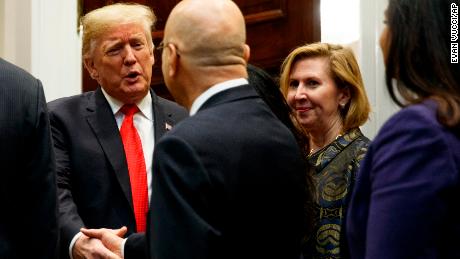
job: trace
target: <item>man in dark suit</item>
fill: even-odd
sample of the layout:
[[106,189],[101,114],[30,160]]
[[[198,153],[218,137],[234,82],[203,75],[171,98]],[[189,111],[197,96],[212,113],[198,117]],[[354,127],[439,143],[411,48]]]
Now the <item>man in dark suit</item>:
[[57,204],[55,172],[55,161],[52,147],[48,114],[46,110],[46,103],[42,86],[39,80],[20,68],[0,58],[0,191],[0,202],[1,206],[0,219],[0,258],[40,258],[45,259],[56,258],[58,241],[57,210]]
[[[49,104],[51,123],[57,162],[57,173],[59,201],[62,256],[77,258],[142,258],[146,256],[145,228],[152,169],[153,144],[179,120],[187,115],[185,109],[174,103],[156,96],[150,89],[152,67],[154,62],[151,29],[155,20],[153,12],[146,6],[131,4],[115,4],[92,11],[83,17],[83,57],[85,66],[92,78],[97,80],[101,87],[95,91],[54,101]],[[114,233],[117,238],[106,238],[86,232],[79,232],[83,227],[91,229],[108,228],[99,230],[104,233]],[[127,226],[127,240],[120,238],[126,233]]]
[[184,258],[190,259],[227,258],[299,258],[302,230],[304,225],[303,208],[306,169],[294,136],[275,116],[247,82],[246,64],[249,57],[249,48],[245,43],[245,27],[243,14],[231,0],[183,0],[173,9],[166,24],[162,57],[162,69],[168,89],[177,101],[188,109],[191,116],[175,127],[158,142],[154,154],[154,172],[148,233],[150,257],[155,259]]

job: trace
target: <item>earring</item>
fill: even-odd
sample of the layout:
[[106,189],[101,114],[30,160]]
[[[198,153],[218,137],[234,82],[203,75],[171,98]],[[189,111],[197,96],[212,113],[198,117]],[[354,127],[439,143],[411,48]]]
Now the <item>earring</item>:
[[344,109],[346,104],[344,103],[340,103],[340,108],[343,109]]

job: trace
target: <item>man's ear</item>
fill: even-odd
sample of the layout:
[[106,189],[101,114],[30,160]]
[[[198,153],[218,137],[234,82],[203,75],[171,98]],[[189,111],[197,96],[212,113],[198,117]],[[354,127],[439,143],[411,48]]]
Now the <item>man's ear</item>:
[[248,60],[249,62],[250,54],[250,47],[246,44],[244,44],[243,47],[243,57],[247,64]]
[[154,53],[155,51],[155,47],[153,46],[151,53],[150,51],[150,56],[152,64],[152,68],[155,63]]
[[168,55],[167,61],[168,61],[167,67],[168,65],[168,73],[169,77],[174,77],[177,73],[178,67],[178,61],[179,55],[175,46],[176,45],[171,44],[167,44],[168,52],[165,54]]
[[84,57],[84,60],[83,60],[85,68],[86,68],[92,79],[98,80],[99,76],[98,75],[97,69],[95,68],[93,59],[88,57]]

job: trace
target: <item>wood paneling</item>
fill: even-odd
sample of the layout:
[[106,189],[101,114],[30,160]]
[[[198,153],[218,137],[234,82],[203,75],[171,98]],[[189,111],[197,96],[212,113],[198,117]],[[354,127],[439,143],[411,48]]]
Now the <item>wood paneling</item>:
[[[320,0],[233,0],[241,9],[245,17],[247,28],[247,42],[251,49],[251,55],[250,62],[265,69],[274,75],[279,74],[279,68],[283,60],[293,48],[304,43],[320,41]],[[153,41],[157,46],[163,37],[163,29],[168,16],[172,8],[181,0],[137,0],[133,2],[151,6],[155,13],[158,19],[153,34]],[[161,72],[161,53],[155,51],[155,64],[153,70],[152,87],[159,95],[167,98],[171,98],[166,88],[163,83]],[[83,5],[83,14],[97,8],[110,4],[123,1],[99,0],[84,0]],[[97,82],[91,79],[84,68],[83,83],[83,91],[94,90],[97,86]]]

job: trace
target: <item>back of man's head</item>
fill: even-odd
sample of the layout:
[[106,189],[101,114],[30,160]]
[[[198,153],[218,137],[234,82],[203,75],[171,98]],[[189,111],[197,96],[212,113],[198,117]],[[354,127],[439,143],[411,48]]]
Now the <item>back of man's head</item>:
[[193,65],[199,67],[217,67],[239,65],[245,66],[250,51],[245,43],[246,39],[246,35],[244,18],[241,12],[234,2],[230,0],[184,0],[175,7],[171,13],[165,28],[165,42],[175,44],[177,48],[178,53],[185,58]]

